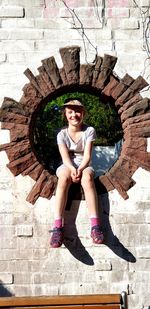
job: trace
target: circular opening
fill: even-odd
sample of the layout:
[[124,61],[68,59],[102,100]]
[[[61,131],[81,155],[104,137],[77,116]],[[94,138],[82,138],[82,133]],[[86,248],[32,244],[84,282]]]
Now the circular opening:
[[[81,98],[86,110],[84,122],[89,125],[93,126],[96,130],[97,138],[93,146],[99,146],[103,147],[103,154],[104,152],[104,147],[114,147],[116,143],[122,139],[123,133],[121,124],[120,119],[114,105],[110,100],[106,100],[103,102],[101,97],[97,94],[89,93],[83,90],[81,91],[75,91],[66,93],[48,101],[47,103],[43,104],[41,108],[36,112],[36,116],[34,120],[34,127],[32,132],[34,149],[39,161],[50,171],[55,174],[56,169],[58,166],[60,161],[60,157],[57,146],[56,141],[56,137],[58,132],[63,126],[68,125],[63,117],[61,108],[64,103],[65,99],[72,97],[77,98]],[[109,157],[111,154],[107,151],[108,158],[107,162],[112,162]],[[104,172],[108,167],[101,170]],[[118,160],[116,156],[115,161]]]

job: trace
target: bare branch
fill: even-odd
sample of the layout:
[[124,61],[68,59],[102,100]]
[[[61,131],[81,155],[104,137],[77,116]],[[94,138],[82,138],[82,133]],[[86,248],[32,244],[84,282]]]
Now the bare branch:
[[[95,53],[95,57],[92,63],[93,64],[95,63],[98,55],[97,48],[97,46],[94,46],[94,45],[91,41],[87,35],[85,31],[84,26],[81,20],[76,13],[74,9],[70,8],[64,0],[61,0],[71,15],[73,22],[71,23],[72,25],[78,32],[81,35],[82,39],[84,48],[85,58],[86,63],[89,64],[88,59],[88,55],[86,46],[86,42],[88,42],[90,46],[94,49]],[[77,22],[78,22],[80,26],[77,26]]]
[[[143,50],[147,53],[147,57],[144,62],[144,68],[142,74],[144,77],[147,68],[150,64],[150,48],[149,44],[150,30],[150,8],[148,8],[145,10],[142,9],[138,4],[136,0],[133,0],[134,3],[137,8],[139,9],[141,17],[142,22],[143,40]],[[148,77],[149,76],[145,77],[148,78]],[[149,88],[148,89],[149,91]]]

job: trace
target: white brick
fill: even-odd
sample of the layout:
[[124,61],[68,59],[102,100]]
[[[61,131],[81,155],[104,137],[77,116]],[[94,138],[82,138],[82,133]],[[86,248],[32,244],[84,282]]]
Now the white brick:
[[[150,207],[150,203],[149,198],[147,201],[143,201],[139,202],[136,203],[136,209],[139,211],[145,211],[149,210]],[[145,217],[147,215],[145,212]],[[140,193],[144,195],[143,193],[145,192]],[[149,195],[148,192],[147,194]],[[145,219],[146,221],[146,218]]]
[[51,30],[44,30],[44,40],[49,40],[47,39],[51,40],[51,42],[59,40],[65,42],[63,41],[67,41],[67,37],[69,39],[73,38],[75,40],[81,39],[81,37],[77,30],[68,29],[65,33],[64,30],[59,30],[55,31]]
[[137,271],[134,275],[134,281],[138,283],[139,282],[144,282],[142,283],[146,282],[150,282],[150,271],[146,270],[148,271]]
[[136,171],[133,176],[134,180],[138,183],[138,185],[144,188],[149,188],[149,183],[147,183],[147,179],[150,180],[150,175],[149,171],[144,170],[143,168],[139,167]]
[[[14,216],[12,213],[1,213],[0,216],[0,225],[8,225],[13,224]],[[2,228],[6,228],[8,227],[4,227]]]
[[[21,99],[20,98],[22,95],[22,89],[19,85],[19,87],[17,86],[15,87],[13,83],[13,85],[7,84],[5,84],[5,86],[4,84],[2,88],[1,86],[0,97],[0,105],[2,104],[3,100],[6,95],[7,92],[7,96],[11,98],[13,97],[13,99],[17,101]],[[22,86],[22,88],[24,84],[23,82]]]
[[30,18],[26,19],[27,18],[22,19],[18,18],[20,19],[8,18],[10,19],[2,19],[1,23],[1,27],[4,28],[10,28],[8,29],[17,28],[34,28],[34,19],[28,19]]
[[146,7],[150,8],[150,0],[140,0],[140,5],[139,3],[140,7]]
[[24,29],[12,29],[8,31],[9,30],[4,29],[0,29],[0,40],[24,40],[24,37],[27,40],[34,40],[39,39],[39,40],[43,38],[43,32],[42,30]]
[[130,18],[126,19],[123,19],[121,22],[121,27],[119,28],[124,29],[138,29],[140,28],[139,21],[134,18]]
[[97,259],[96,258],[94,262],[95,268],[95,270],[107,271],[111,271],[112,267],[111,262],[109,261]]
[[[145,223],[146,219],[146,214],[137,212],[138,213],[132,213],[132,215],[130,214],[125,214],[125,213],[112,215],[114,224],[125,224],[134,223],[132,224],[141,223]],[[143,208],[144,210],[144,207]]]
[[29,225],[20,225],[16,226],[16,228],[15,235],[18,236],[24,236],[26,237],[33,236],[33,226]]
[[17,259],[15,258],[16,254],[16,250],[8,249],[4,249],[6,250],[3,249],[1,250],[0,251],[0,260],[3,261],[9,261],[11,263],[12,260]]
[[8,164],[9,162],[7,155],[5,151],[1,151],[0,154],[0,166],[2,169],[2,166]]
[[25,297],[26,296],[30,296],[28,295],[33,296],[34,294],[34,287],[33,289],[32,285],[24,284],[18,285],[14,285],[14,284],[10,286],[5,285],[7,286],[6,287],[10,294],[12,297],[12,295]]
[[105,55],[103,54],[109,51],[112,56],[112,42],[111,40],[107,40],[103,39],[103,40],[100,39],[96,42],[98,46],[97,47],[98,54],[101,56]]
[[18,270],[15,272],[14,277],[14,284],[19,285],[19,284],[22,285],[22,283],[24,284],[28,284],[27,285],[32,283],[33,282],[32,279],[32,273],[28,272],[30,271],[24,272],[24,267],[22,264],[22,268],[21,272],[18,272]]
[[6,285],[4,284],[13,284],[13,274],[5,273],[0,273],[0,282],[1,280],[2,284]]
[[12,48],[13,45],[13,51],[28,51],[32,50],[33,52],[34,48],[34,41],[28,40],[15,40],[7,41],[9,40],[5,40],[0,42],[0,49],[4,51],[5,52],[10,52]]
[[1,18],[8,17],[6,18],[10,17],[8,18],[13,17],[24,17],[24,8],[23,8],[19,6],[18,7],[16,6],[1,6],[0,9],[0,16]]
[[0,212],[13,212],[14,210],[14,198],[12,193],[12,189],[11,192],[7,190],[7,195],[5,190],[1,190],[1,195],[0,208]]
[[141,13],[141,9],[140,11],[139,7],[136,7],[132,8],[131,6],[130,11],[130,16],[134,16],[132,17],[140,19],[142,18]]
[[4,228],[1,224],[0,226],[0,229],[1,237],[11,238],[10,239],[14,237],[14,227],[10,225],[9,224],[6,229],[6,225]]
[[111,8],[116,8],[114,7],[121,8],[128,6],[129,0],[122,0],[124,1],[120,0],[107,0],[106,3],[106,7]]
[[[13,52],[8,53],[7,56],[7,60],[8,62],[13,64],[16,63],[24,63],[24,65],[27,61],[27,53],[29,52],[24,53],[26,52],[19,52],[21,53],[15,52],[11,51]],[[11,84],[12,75],[10,78],[10,82]],[[30,56],[31,58],[32,53],[31,51]]]
[[43,284],[56,284],[56,285],[60,283],[61,285],[63,282],[63,277],[62,273],[58,272],[57,271],[57,275],[56,277],[56,273],[44,273],[40,272],[40,273],[33,274],[33,278],[32,279],[35,284],[38,284],[39,282]]
[[107,19],[107,27],[110,29],[120,29],[121,27],[121,25],[123,21],[123,19],[121,19],[118,17],[116,18],[111,18]]
[[117,235],[118,235],[119,239],[122,240],[123,244],[126,246],[139,246],[137,245],[146,246],[150,241],[150,229],[149,225],[143,224],[139,225],[141,224],[135,225],[137,224],[128,224],[128,229],[126,225],[122,224],[120,225],[114,226],[114,234]]
[[127,8],[109,8],[104,10],[106,11],[105,12],[106,18],[110,18],[114,17],[117,18],[115,17],[125,18],[129,17],[129,9]]
[[99,18],[101,19],[99,19],[94,16],[89,19],[90,18],[82,18],[82,22],[77,20],[74,24],[73,22],[74,21],[70,18],[65,19],[65,22],[71,27],[69,28],[77,29],[81,29],[83,27],[85,29],[93,29],[93,31],[96,29],[101,29],[103,26],[103,21],[101,17]]
[[147,140],[147,152],[150,152],[150,136]]
[[[133,58],[132,53],[120,52],[118,50],[118,59],[117,63],[115,67],[115,73],[116,71],[118,75],[123,77],[126,74],[124,73],[130,72],[130,76],[131,76],[136,79],[140,74],[141,71],[143,71],[144,62],[145,58],[145,54],[144,52],[134,53],[134,57]],[[129,192],[133,190],[131,188],[131,190]],[[136,42],[137,41],[133,40],[134,41]],[[140,58],[140,62],[139,60]]]
[[10,131],[8,130],[0,130],[0,144],[3,144],[11,142],[10,141]]
[[[51,296],[55,295],[58,295],[60,291],[59,286],[60,285],[41,284],[43,285],[37,284],[36,284],[33,289],[34,291],[34,296],[41,296],[46,295],[44,296],[48,295],[47,296],[53,295]],[[20,291],[21,293],[21,288]],[[29,292],[30,294],[30,289]]]
[[[25,17],[28,18],[32,18],[36,17],[37,18],[41,18],[43,17],[43,13],[44,9],[41,7],[37,7],[29,6],[25,8]],[[56,15],[51,15],[54,16]],[[58,9],[57,10],[58,12]]]
[[133,271],[123,272],[122,270],[118,271],[117,270],[115,271],[110,272],[109,277],[110,281],[116,283],[114,284],[121,282],[126,282],[126,286],[127,285],[131,282],[133,282],[135,274]]
[[136,54],[140,52],[142,52],[143,48],[142,49],[142,44],[141,40],[136,39],[138,40],[134,41],[136,40],[132,41],[134,40],[128,40],[124,41],[118,40],[115,41],[115,47],[118,53],[121,52],[126,52],[131,53],[136,52]]
[[8,273],[9,266],[9,262],[7,261],[0,261],[0,272],[5,272],[6,273],[7,272]]
[[[90,18],[94,16],[96,19],[97,15],[96,7],[80,7],[75,9],[75,13],[81,21],[82,23],[82,18]],[[65,17],[70,17],[72,16],[70,12],[67,8],[61,8],[60,11],[60,17],[67,18]],[[98,8],[99,16],[102,17],[102,7],[98,6]],[[77,19],[75,16],[75,21],[77,21]]]
[[140,309],[138,308],[143,308],[147,309],[144,307],[143,301],[143,297],[140,296],[142,295],[134,294],[130,294],[132,295],[128,295],[128,304],[129,308]]
[[150,286],[149,282],[139,282],[141,283],[137,282],[136,284],[136,282],[132,284],[133,294],[142,295],[146,292],[144,291],[148,291],[150,290]]
[[[10,249],[15,249],[16,247],[16,239],[13,238],[15,237],[9,237],[4,235],[3,238],[1,235],[0,250],[5,249],[3,250]],[[2,228],[5,229],[6,229],[6,225],[5,227]]]
[[137,263],[133,263],[131,264],[130,262],[129,267],[130,271],[135,271],[133,272],[137,271],[141,271],[143,272],[144,271],[148,271],[146,272],[150,271],[150,259],[145,259],[141,258],[143,259],[139,259],[135,262]]
[[112,265],[112,271],[126,271],[126,273],[129,269],[129,262],[125,260],[121,259],[123,260],[120,259],[119,261],[116,257],[116,259],[112,259],[111,261]]
[[72,283],[68,285],[69,284],[65,283],[60,286],[60,290],[59,290],[61,295],[75,295],[92,294],[99,294],[99,291],[101,291],[101,294],[106,293],[106,294],[110,292],[109,285],[109,281],[108,283],[104,282],[101,282],[101,284],[98,283],[98,284],[94,282],[94,283],[85,284],[81,282],[77,283],[72,282]]
[[100,41],[103,40],[110,40],[112,36],[111,31],[110,29],[104,28],[102,29],[101,29],[97,31],[93,31],[90,29],[88,29],[86,30],[86,34],[90,40]]
[[138,258],[142,258],[141,259],[145,258],[146,259],[150,259],[150,249],[149,245],[145,246],[142,246],[137,248],[137,254]]
[[142,39],[142,32],[139,28],[139,30],[134,29],[136,30],[119,30],[115,31],[115,39],[118,40],[137,40],[138,37],[138,40]]
[[28,234],[28,232],[24,233],[24,234],[20,232],[19,235],[15,235],[18,236],[17,243],[18,248],[21,248],[22,250],[26,250],[26,248],[31,249],[46,249],[49,241],[49,235],[48,233],[49,227],[45,227],[45,231],[47,231],[43,237],[34,237],[34,240],[32,236],[33,235]]
[[[65,3],[67,3],[69,7],[73,9],[73,8],[88,7],[93,7],[93,1],[89,0],[82,0],[78,1],[74,0],[70,0]],[[64,7],[64,5],[62,1],[56,1],[58,2],[46,0],[46,6],[49,7]],[[103,0],[98,0],[98,6],[102,6]]]
[[[8,261],[2,261],[3,264],[4,262],[4,266],[5,264],[7,268],[7,263],[9,264],[8,267],[8,271],[14,273],[14,274],[18,272],[21,273],[22,271],[26,272],[26,273],[31,271],[36,272],[34,271],[39,271],[39,263],[37,268],[37,262],[38,261],[33,261],[21,260],[12,260],[11,262],[10,260],[10,264]],[[31,265],[33,265],[36,264],[36,269],[33,270],[33,266],[31,269]],[[40,264],[40,261],[39,262]]]
[[[30,2],[27,0],[13,0],[13,3],[12,0],[2,0],[2,4],[5,5],[11,5],[12,7],[12,2],[14,6],[16,5],[20,6],[31,7],[31,2]],[[34,7],[38,7],[38,6],[40,7],[44,5],[45,3],[45,1],[43,0],[32,0],[32,6]]]
[[51,18],[47,19],[41,18],[36,18],[35,21],[35,28],[40,29],[56,29],[54,30],[61,29],[67,29],[71,28],[71,24],[68,21],[68,20],[57,18],[53,19]]

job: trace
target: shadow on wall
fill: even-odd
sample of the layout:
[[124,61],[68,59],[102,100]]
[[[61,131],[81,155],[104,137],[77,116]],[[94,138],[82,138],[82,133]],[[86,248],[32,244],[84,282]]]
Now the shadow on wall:
[[[78,232],[76,226],[76,218],[78,213],[80,201],[79,201],[77,205],[74,207],[70,207],[69,210],[66,210],[65,215],[64,236],[65,236],[64,243],[65,247],[69,250],[72,255],[81,262],[88,265],[94,265],[94,262],[92,258],[88,252],[83,245],[81,241],[78,236]],[[109,217],[109,212],[110,206],[108,196],[108,194],[103,194],[102,197],[102,214],[101,214],[103,225],[103,230],[105,238],[105,240],[104,245],[108,246],[117,256],[131,263],[135,263],[136,259],[132,253],[126,248],[123,245],[119,240],[116,235],[114,235],[110,224]]]
[[80,201],[79,200],[77,204],[72,209],[71,204],[68,210],[65,211],[64,224],[64,244],[65,246],[76,259],[83,263],[87,265],[94,265],[94,262],[92,258],[88,252],[83,245],[78,236],[78,232],[76,226],[76,218],[78,213]]
[[93,147],[92,158],[92,165],[95,171],[95,177],[105,174],[105,172],[109,170],[114,164],[117,161],[120,154],[123,142],[123,140],[119,140],[114,146],[95,146]]
[[1,280],[0,281],[0,297],[10,297],[15,295],[9,291],[3,284]]
[[136,259],[132,253],[126,248],[124,246],[119,240],[116,235],[114,235],[111,227],[109,219],[110,205],[108,197],[108,194],[104,194],[103,196],[102,194],[102,219],[104,231],[105,239],[105,245],[106,245],[117,255],[121,258],[129,262],[134,263],[136,262]]

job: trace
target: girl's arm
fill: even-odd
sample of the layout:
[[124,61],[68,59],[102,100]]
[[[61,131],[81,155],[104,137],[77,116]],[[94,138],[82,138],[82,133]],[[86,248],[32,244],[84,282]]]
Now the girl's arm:
[[79,167],[78,166],[78,171],[81,172],[83,171],[85,167],[87,167],[91,159],[93,144],[93,143],[94,142],[90,141],[86,143],[85,147],[82,161]]
[[72,164],[69,154],[68,150],[65,144],[59,144],[58,146],[59,150],[62,160],[66,167],[67,166],[70,170],[72,175],[76,176],[77,174],[77,172],[75,168]]

